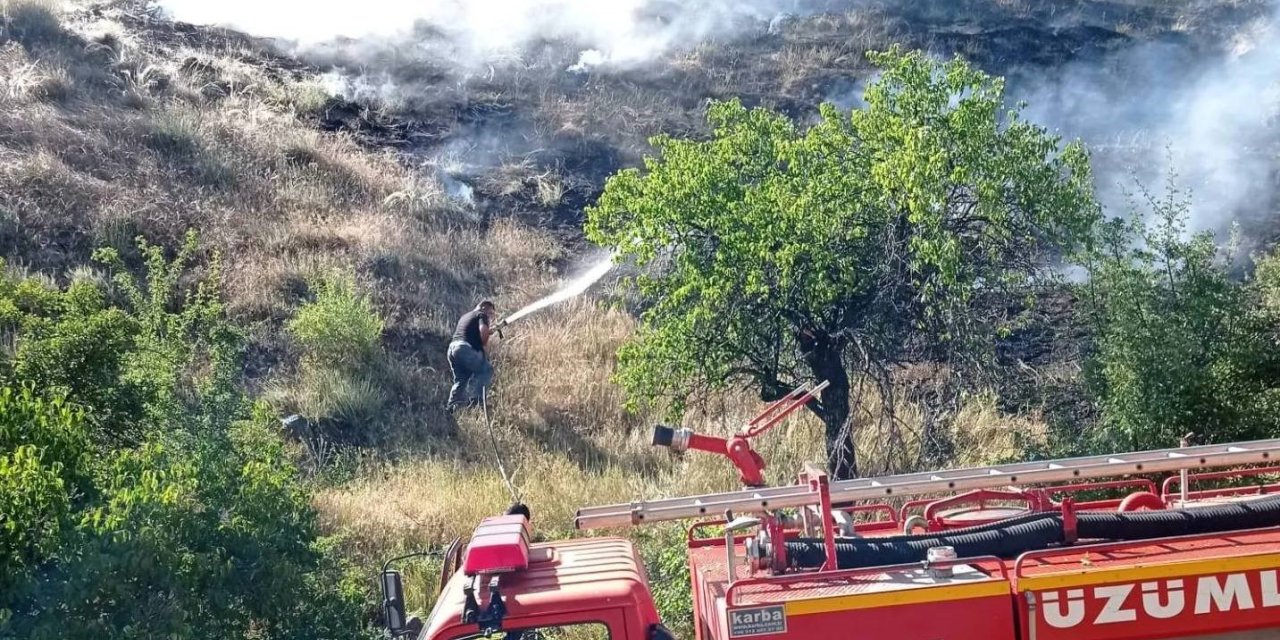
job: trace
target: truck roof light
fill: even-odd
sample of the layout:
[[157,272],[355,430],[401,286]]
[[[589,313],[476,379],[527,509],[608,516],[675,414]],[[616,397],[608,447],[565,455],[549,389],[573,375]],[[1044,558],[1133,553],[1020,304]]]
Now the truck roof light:
[[472,576],[483,574],[497,574],[524,570],[528,567],[530,554],[528,521],[521,515],[514,515],[487,518],[477,527],[468,545],[463,562],[464,575]]

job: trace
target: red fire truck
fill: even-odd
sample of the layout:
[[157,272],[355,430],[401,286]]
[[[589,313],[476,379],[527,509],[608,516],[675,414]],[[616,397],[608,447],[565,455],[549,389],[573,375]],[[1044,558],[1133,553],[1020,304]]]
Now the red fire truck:
[[[1267,484],[1266,477],[1279,474],[1280,440],[1204,446],[830,482],[821,469],[805,468],[793,486],[761,487],[763,463],[749,442],[819,392],[819,387],[804,387],[770,407],[733,438],[716,438],[659,426],[654,442],[678,450],[696,449],[725,455],[739,469],[746,488],[741,491],[581,509],[575,521],[580,529],[616,528],[691,519],[686,542],[697,640],[839,638],[874,640],[1280,640],[1280,484]],[[527,512],[484,520],[467,543],[455,541],[446,555],[439,598],[426,620],[406,619],[399,573],[389,567],[383,572],[384,608],[390,635],[435,640],[490,638],[530,640],[551,629],[590,630],[584,637],[618,640],[663,640],[673,637],[659,619],[643,565],[628,539],[596,537],[532,544]]]

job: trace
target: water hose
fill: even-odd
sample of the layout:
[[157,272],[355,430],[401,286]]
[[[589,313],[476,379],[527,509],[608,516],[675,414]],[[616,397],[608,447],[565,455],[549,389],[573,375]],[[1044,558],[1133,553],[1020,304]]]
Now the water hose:
[[[1067,542],[1061,513],[1043,513],[1022,516],[994,523],[935,534],[902,535],[883,538],[840,538],[836,544],[837,565],[841,570],[925,561],[928,548],[950,546],[961,557],[993,556],[1009,559],[1026,552],[1044,549]],[[1192,509],[1119,513],[1080,512],[1076,515],[1078,539],[1090,541],[1136,541],[1178,536],[1224,532],[1280,526],[1280,497],[1270,497],[1242,503]],[[786,542],[788,565],[793,568],[819,568],[825,562],[825,547],[822,539],[794,539]]]

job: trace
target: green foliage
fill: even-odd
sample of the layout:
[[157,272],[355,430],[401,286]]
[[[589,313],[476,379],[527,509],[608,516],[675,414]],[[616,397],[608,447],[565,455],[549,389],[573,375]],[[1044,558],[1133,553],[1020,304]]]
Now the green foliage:
[[114,456],[105,473],[104,500],[84,515],[83,545],[72,561],[62,563],[49,583],[40,585],[34,609],[49,614],[45,628],[38,619],[32,629],[34,637],[63,631],[52,625],[56,619],[84,620],[71,637],[89,638],[126,632],[122,637],[186,637],[241,638],[251,629],[267,638],[352,637],[363,627],[360,592],[330,586],[346,580],[315,530],[314,513],[278,438],[252,422],[238,425],[228,438],[185,446],[162,438]]
[[686,548],[686,529],[681,526],[661,526],[637,530],[636,544],[640,550],[649,580],[649,585],[661,619],[677,638],[694,638],[694,628],[692,604],[690,593],[691,586]]
[[1254,287],[1257,293],[1262,312],[1275,319],[1280,320],[1280,254],[1274,253],[1259,257],[1256,262],[1254,278]]
[[45,315],[33,315],[26,318],[13,364],[13,375],[16,379],[35,383],[40,387],[71,396],[81,405],[91,409],[98,432],[105,437],[132,439],[138,438],[144,415],[148,391],[126,377],[126,356],[133,348],[138,328],[137,321],[123,310],[105,307],[102,294],[84,285],[77,285],[59,297],[58,312]]
[[1103,249],[1091,260],[1088,296],[1097,341],[1088,371],[1088,382],[1100,405],[1103,420],[1092,441],[1102,449],[1175,447],[1181,435],[1196,433],[1204,443],[1273,436],[1280,432],[1280,352],[1276,348],[1276,317],[1269,314],[1269,299],[1276,279],[1274,257],[1262,260],[1253,286],[1233,281],[1210,233],[1186,234],[1187,202],[1171,189],[1167,198],[1152,202],[1152,224],[1113,225]]
[[198,248],[192,235],[171,261],[160,248],[140,242],[146,276],[136,280],[114,252],[102,251],[97,257],[116,272],[109,290],[86,279],[59,290],[37,280],[0,276],[0,322],[16,335],[17,348],[0,379],[0,637],[49,638],[352,638],[367,633],[363,584],[335,560],[333,542],[320,537],[307,493],[281,438],[268,417],[249,418],[248,405],[238,385],[240,334],[226,322],[217,290],[217,260],[199,277],[192,278]]
[[[621,350],[619,379],[635,402],[668,401],[678,413],[687,389],[747,380],[758,384],[767,395],[800,379],[824,378],[834,383],[820,408],[830,436],[848,412],[838,398],[849,394],[844,369],[848,365],[887,383],[887,369],[896,363],[931,357],[982,372],[995,336],[1011,322],[976,302],[1000,296],[1026,297],[1045,278],[1048,260],[1088,238],[1097,219],[1087,155],[1079,145],[1067,145],[1004,108],[1003,85],[958,59],[937,64],[923,54],[894,51],[871,56],[884,72],[866,93],[867,108],[846,113],[824,104],[819,123],[802,130],[777,112],[745,108],[735,100],[710,106],[711,139],[703,141],[656,138],[659,157],[646,159],[644,170],[625,170],[610,178],[598,204],[587,211],[586,234],[596,243],[616,247],[649,271],[636,280],[647,305],[638,334]],[[806,336],[805,362],[795,357],[800,337]]]
[[315,286],[315,299],[303,305],[289,323],[288,328],[309,363],[323,367],[353,368],[365,363],[378,354],[384,323],[368,298],[358,292],[354,278],[349,275],[334,273],[320,280]]
[[283,401],[285,410],[302,414],[327,438],[341,443],[368,442],[373,436],[373,428],[386,412],[387,396],[377,377],[384,372],[380,342],[385,323],[368,297],[359,292],[354,277],[348,274],[333,273],[314,284],[315,299],[301,306],[288,324],[288,330],[301,350],[301,365],[296,379],[278,395],[277,401]]
[[[237,331],[224,320],[218,287],[218,264],[215,259],[206,277],[185,291],[181,282],[197,251],[196,237],[190,234],[173,261],[166,259],[163,249],[138,240],[146,269],[145,278],[138,282],[113,249],[100,250],[95,257],[114,271],[111,292],[90,281],[77,281],[63,291],[54,290],[34,278],[0,283],[0,318],[7,316],[18,331],[16,355],[10,365],[13,379],[32,382],[39,388],[59,392],[88,409],[98,438],[135,443],[149,430],[177,422],[202,421],[204,429],[224,429],[242,409],[236,388],[241,341]],[[122,298],[121,305],[110,304],[108,295]]]
[[113,284],[128,302],[127,307],[138,323],[135,347],[124,361],[122,382],[147,390],[147,418],[154,424],[196,420],[206,429],[225,430],[233,418],[245,411],[237,385],[243,336],[225,320],[220,287],[220,260],[215,255],[204,275],[190,288],[184,289],[182,284],[198,252],[198,242],[194,233],[189,233],[173,260],[167,259],[163,248],[139,239],[138,246],[146,267],[146,276],[140,283],[125,268],[114,249],[99,249],[94,258],[114,270]]
[[39,566],[57,550],[61,543],[61,533],[70,516],[70,494],[62,477],[61,462],[42,463],[42,452],[34,446],[24,445],[0,455],[0,591],[12,589],[35,568]]

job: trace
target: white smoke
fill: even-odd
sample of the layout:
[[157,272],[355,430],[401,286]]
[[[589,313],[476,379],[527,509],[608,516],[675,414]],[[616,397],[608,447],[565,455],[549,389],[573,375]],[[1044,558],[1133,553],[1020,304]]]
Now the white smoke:
[[[633,67],[649,63],[674,50],[693,47],[704,41],[778,32],[797,18],[835,8],[846,12],[875,2],[871,0],[458,0],[369,0],[356,4],[332,0],[159,0],[160,6],[177,19],[198,23],[227,25],[256,35],[293,40],[312,62],[338,70],[329,76],[334,93],[358,100],[377,99],[394,110],[424,108],[447,103],[450,92],[465,93],[467,79],[492,80],[496,74],[513,87],[533,73],[563,73],[581,83],[596,69]],[[1068,138],[1083,138],[1094,151],[1099,193],[1107,208],[1117,215],[1127,209],[1135,181],[1157,190],[1171,170],[1177,172],[1180,185],[1193,189],[1193,227],[1218,229],[1234,219],[1271,217],[1277,190],[1276,121],[1280,108],[1280,31],[1272,20],[1249,26],[1218,52],[1207,52],[1191,38],[1172,35],[1058,67],[1032,66],[1010,77],[1010,98],[1028,101],[1027,117]],[[475,157],[487,145],[466,151],[470,163],[490,166],[516,151],[540,149],[544,139],[523,143],[529,132],[494,131],[488,121],[463,139],[501,139],[501,152]],[[859,108],[866,81],[845,78],[828,87],[828,95],[842,108]],[[915,6],[903,1],[898,5],[904,12]],[[557,42],[553,53],[540,45]]]
[[1082,138],[1093,151],[1100,198],[1114,215],[1123,212],[1139,187],[1159,191],[1169,175],[1176,175],[1176,185],[1192,191],[1191,228],[1220,230],[1234,221],[1273,217],[1277,182],[1277,118],[1280,114],[1280,30],[1275,19],[1251,25],[1221,52],[1210,56],[1183,41],[1144,43],[1117,53],[1103,61],[1078,62],[1048,73],[1041,69],[1011,87],[1012,96],[1027,101],[1026,117],[1070,138]]
[[158,6],[175,19],[194,23],[227,26],[259,36],[290,40],[305,48],[339,39],[396,39],[425,24],[451,42],[453,64],[472,65],[518,53],[529,44],[546,40],[571,40],[594,52],[586,62],[598,61],[624,65],[647,62],[677,46],[685,46],[712,38],[733,37],[751,29],[767,30],[772,19],[787,11],[799,12],[802,5],[815,4],[810,0],[499,0],[368,0],[358,3],[334,0],[158,0]]

